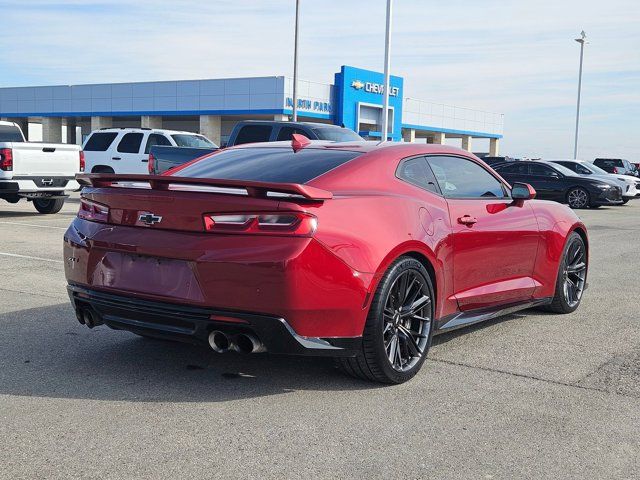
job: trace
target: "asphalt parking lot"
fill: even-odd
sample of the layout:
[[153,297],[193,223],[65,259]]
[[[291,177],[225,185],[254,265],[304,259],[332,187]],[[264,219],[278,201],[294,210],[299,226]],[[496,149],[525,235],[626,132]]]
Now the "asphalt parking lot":
[[580,309],[572,315],[557,316],[528,311],[436,338],[429,360],[414,380],[401,386],[382,387],[341,376],[328,360],[287,357],[222,355],[190,346],[143,339],[132,334],[101,327],[91,330],[77,324],[66,294],[61,254],[62,234],[79,206],[76,194],[59,215],[41,216],[29,204],[0,203],[0,477],[8,478],[376,478],[640,478],[640,321],[637,286],[640,269],[640,200],[623,207],[579,211],[589,229],[591,245],[589,286]]

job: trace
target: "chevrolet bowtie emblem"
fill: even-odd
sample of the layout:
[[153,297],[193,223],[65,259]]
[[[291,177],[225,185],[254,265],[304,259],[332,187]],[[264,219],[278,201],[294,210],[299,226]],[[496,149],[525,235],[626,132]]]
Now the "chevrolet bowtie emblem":
[[358,80],[354,80],[351,84],[351,88],[352,87],[359,90],[360,89],[362,89],[365,85],[362,81]]
[[139,221],[147,225],[153,225],[162,221],[162,216],[159,216],[152,213],[144,213],[139,216]]

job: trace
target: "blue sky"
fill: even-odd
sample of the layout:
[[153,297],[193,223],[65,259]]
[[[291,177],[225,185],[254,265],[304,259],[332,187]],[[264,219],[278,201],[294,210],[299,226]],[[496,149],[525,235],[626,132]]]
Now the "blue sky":
[[[572,154],[579,46],[573,40],[583,28],[589,37],[585,58],[580,156],[588,160],[601,155],[620,155],[640,162],[640,0],[554,0],[456,0],[442,1],[395,0],[391,72],[405,77],[405,95],[426,100],[505,113],[505,136],[500,150],[505,154],[565,158]],[[182,1],[0,0],[2,24],[0,86],[206,78],[292,74],[293,0],[238,0]],[[342,64],[382,70],[385,0],[302,0],[300,77],[329,83]]]

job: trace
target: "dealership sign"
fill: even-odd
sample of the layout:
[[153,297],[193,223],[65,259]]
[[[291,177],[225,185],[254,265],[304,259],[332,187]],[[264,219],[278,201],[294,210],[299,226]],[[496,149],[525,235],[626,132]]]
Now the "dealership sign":
[[[363,90],[369,93],[380,94],[381,96],[384,92],[384,85],[382,84],[371,82],[364,82],[360,80],[353,80],[351,83],[351,87],[357,90]],[[389,91],[389,95],[395,97],[399,95],[399,87],[395,87],[391,86]]]
[[[297,99],[297,109],[302,110],[311,111],[321,113],[332,113],[332,104],[328,102],[324,102],[320,101],[305,99]],[[286,108],[293,108],[293,101],[291,97],[286,97]]]

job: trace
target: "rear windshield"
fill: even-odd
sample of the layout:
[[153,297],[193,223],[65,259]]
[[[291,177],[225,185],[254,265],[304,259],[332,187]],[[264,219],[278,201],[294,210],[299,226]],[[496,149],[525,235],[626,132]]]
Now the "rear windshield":
[[217,146],[205,137],[200,135],[178,134],[170,135],[179,147],[206,148],[216,148]]
[[115,132],[100,132],[98,133],[93,133],[88,139],[83,149],[85,151],[106,151],[110,146],[119,133]]
[[358,152],[330,150],[307,148],[294,153],[291,148],[245,148],[226,150],[209,156],[175,173],[177,176],[201,178],[209,178],[288,183],[305,183],[351,160],[362,153]]
[[21,133],[19,128],[13,125],[0,125],[0,142],[23,142],[24,140]]
[[344,142],[363,141],[363,138],[358,135],[353,131],[346,128],[330,128],[313,128],[314,132],[320,140],[325,140],[337,142]]

